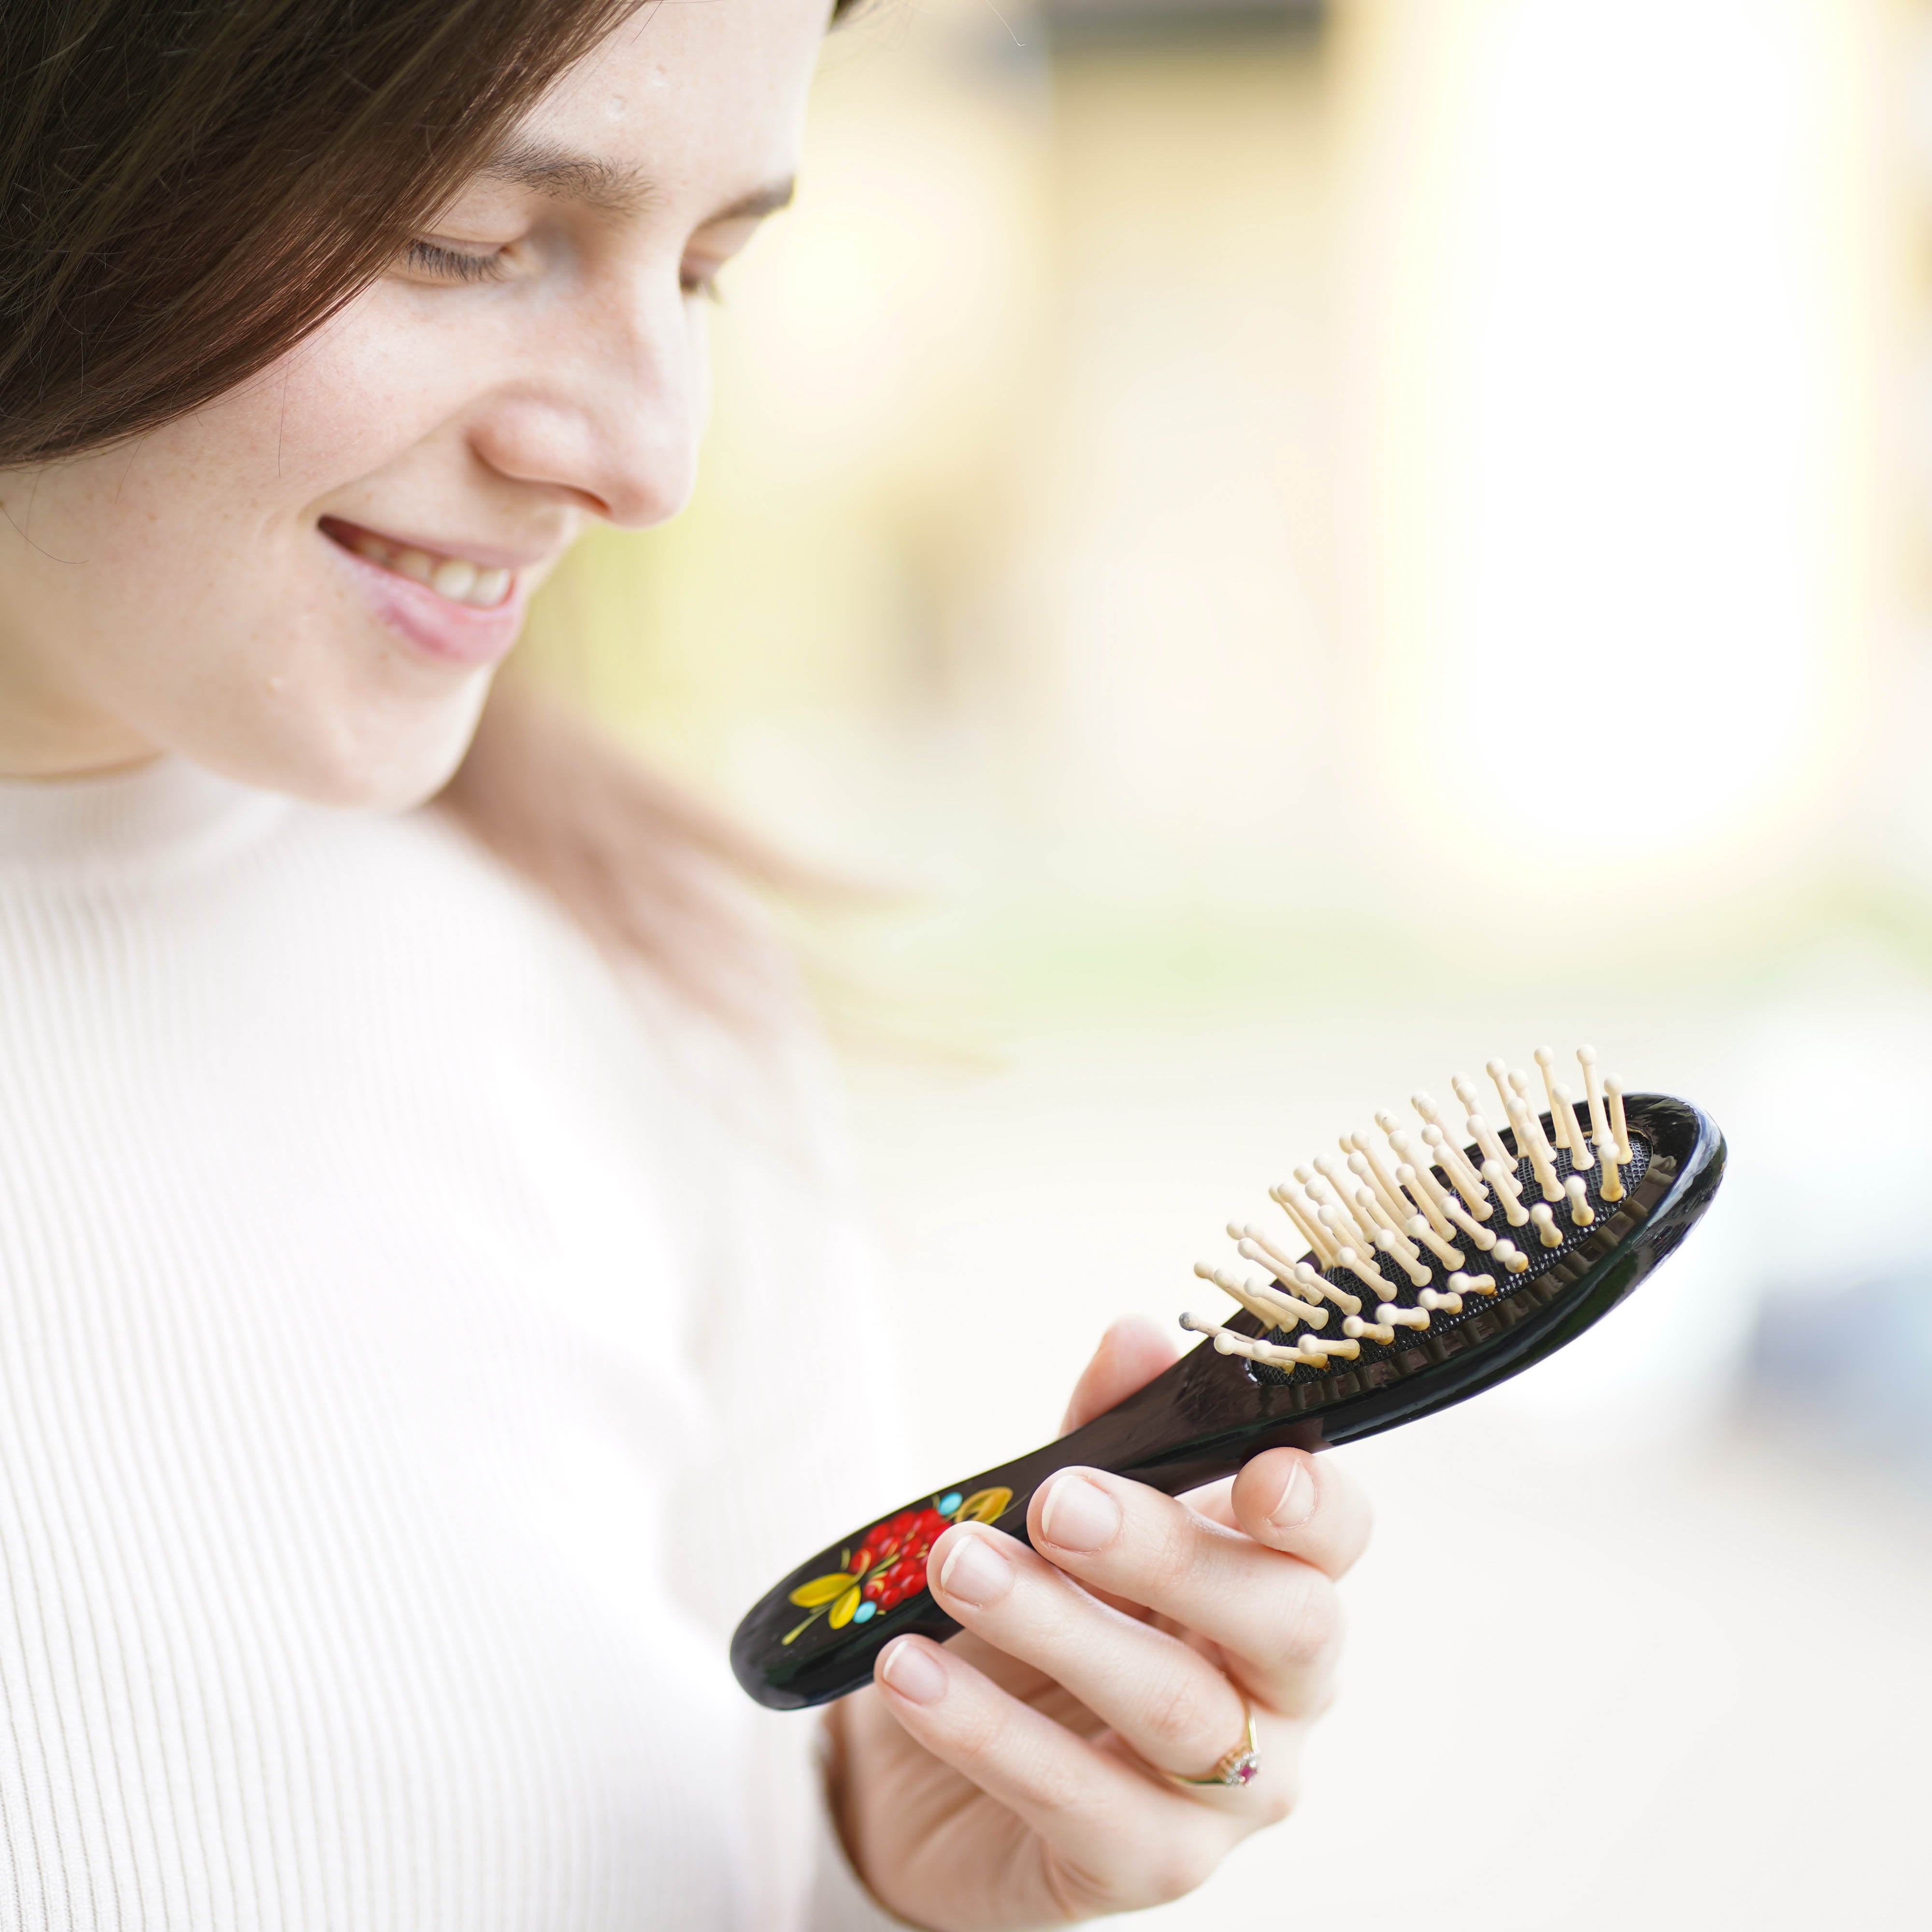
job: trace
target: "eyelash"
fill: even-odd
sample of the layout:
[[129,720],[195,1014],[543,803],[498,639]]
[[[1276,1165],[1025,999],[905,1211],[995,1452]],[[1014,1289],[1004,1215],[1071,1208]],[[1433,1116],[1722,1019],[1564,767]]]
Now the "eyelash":
[[[506,272],[501,250],[487,254],[474,254],[447,248],[419,238],[408,243],[405,253],[407,265],[417,272],[466,284],[500,280]],[[716,270],[707,274],[685,276],[680,280],[686,293],[714,304],[723,302]]]
[[488,254],[473,254],[446,249],[424,239],[410,241],[405,252],[407,266],[422,272],[461,283],[482,283],[500,279],[504,272],[500,250]]

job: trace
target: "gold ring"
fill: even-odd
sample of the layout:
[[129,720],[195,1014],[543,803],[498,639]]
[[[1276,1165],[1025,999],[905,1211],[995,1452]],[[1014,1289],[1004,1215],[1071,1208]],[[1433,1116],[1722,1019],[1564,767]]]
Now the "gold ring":
[[1246,1726],[1244,1739],[1223,1755],[1210,1773],[1203,1777],[1189,1777],[1172,1772],[1162,1772],[1170,1781],[1179,1786],[1240,1787],[1251,1784],[1258,1774],[1259,1761],[1256,1717],[1252,1706],[1244,1696]]

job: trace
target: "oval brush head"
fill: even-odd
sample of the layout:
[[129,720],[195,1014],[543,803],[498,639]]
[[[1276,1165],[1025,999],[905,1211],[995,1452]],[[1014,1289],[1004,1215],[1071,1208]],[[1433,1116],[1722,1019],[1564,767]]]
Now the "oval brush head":
[[1099,1466],[1174,1495],[1231,1474],[1253,1456],[1277,1446],[1330,1448],[1453,1405],[1517,1372],[1573,1340],[1622,1299],[1683,1238],[1713,1197],[1724,1168],[1724,1143],[1713,1122],[1686,1102],[1657,1094],[1624,1095],[1583,1047],[1575,1098],[1547,1048],[1537,1050],[1538,1082],[1496,1060],[1486,1069],[1496,1098],[1460,1074],[1452,1083],[1464,1118],[1459,1127],[1420,1093],[1411,1122],[1378,1114],[1379,1137],[1352,1132],[1270,1190],[1278,1214],[1228,1228],[1245,1268],[1203,1262],[1195,1270],[1233,1306],[1181,1317],[1183,1326],[1210,1338],[1114,1408],[1028,1455],[920,1498],[801,1564],[748,1612],[734,1636],[730,1659],[740,1684],[759,1703],[783,1709],[824,1703],[863,1686],[884,1646],[908,1631],[944,1639],[958,1629],[926,1591],[925,1562],[932,1545],[952,1521],[984,1520],[1024,1540],[1028,1500],[1051,1474],[1067,1466]]

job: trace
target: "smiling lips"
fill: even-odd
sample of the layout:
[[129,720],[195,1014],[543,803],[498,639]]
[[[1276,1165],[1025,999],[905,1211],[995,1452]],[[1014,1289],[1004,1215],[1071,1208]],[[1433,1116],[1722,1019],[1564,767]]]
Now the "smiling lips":
[[388,537],[331,518],[321,520],[319,530],[381,622],[425,656],[468,671],[494,665],[513,647],[524,620],[527,596],[542,557],[495,551],[496,562],[480,562]]
[[373,532],[344,524],[325,525],[326,533],[343,547],[370,562],[427,587],[451,602],[487,610],[502,604],[511,590],[514,573],[506,568],[484,566],[462,557],[396,544]]

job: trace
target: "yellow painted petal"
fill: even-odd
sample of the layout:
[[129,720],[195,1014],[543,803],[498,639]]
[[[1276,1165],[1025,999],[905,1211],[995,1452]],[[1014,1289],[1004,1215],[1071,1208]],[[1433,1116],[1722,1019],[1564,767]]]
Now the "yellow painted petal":
[[955,1520],[992,1522],[1004,1513],[1012,1502],[1012,1492],[1010,1487],[994,1487],[980,1490],[968,1497],[956,1514]]
[[814,1577],[790,1592],[789,1601],[802,1608],[816,1608],[832,1600],[854,1585],[853,1574],[844,1570]]
[[832,1628],[841,1628],[850,1622],[860,1604],[862,1596],[861,1589],[855,1585],[833,1607],[827,1621]]

